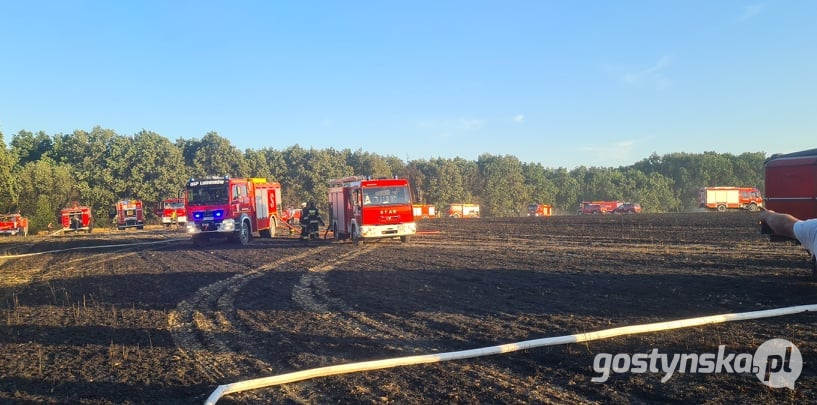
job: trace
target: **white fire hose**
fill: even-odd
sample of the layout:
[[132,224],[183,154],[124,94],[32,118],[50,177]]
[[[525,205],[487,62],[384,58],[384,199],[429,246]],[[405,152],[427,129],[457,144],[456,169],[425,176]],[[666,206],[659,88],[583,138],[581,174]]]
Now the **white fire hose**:
[[434,354],[410,356],[321,367],[232,383],[218,386],[205,401],[205,405],[214,405],[224,395],[266,387],[301,381],[314,378],[365,371],[384,369],[412,365],[432,363],[493,355],[540,347],[599,340],[619,336],[645,333],[737,321],[781,316],[817,310],[817,304],[748,312],[716,315],[653,323],[620,327],[579,334],[543,338],[474,349]]

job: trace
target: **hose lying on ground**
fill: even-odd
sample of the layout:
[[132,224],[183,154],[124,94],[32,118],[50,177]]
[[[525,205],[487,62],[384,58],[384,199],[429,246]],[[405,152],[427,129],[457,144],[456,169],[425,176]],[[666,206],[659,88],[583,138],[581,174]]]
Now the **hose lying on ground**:
[[537,339],[467,350],[434,354],[410,356],[321,367],[232,383],[218,386],[205,401],[205,405],[214,405],[223,395],[315,378],[364,371],[392,368],[402,366],[432,363],[500,354],[544,346],[550,346],[604,339],[619,336],[653,332],[735,321],[774,317],[812,311],[817,311],[817,304],[748,312],[716,315],[606,329],[593,332]]

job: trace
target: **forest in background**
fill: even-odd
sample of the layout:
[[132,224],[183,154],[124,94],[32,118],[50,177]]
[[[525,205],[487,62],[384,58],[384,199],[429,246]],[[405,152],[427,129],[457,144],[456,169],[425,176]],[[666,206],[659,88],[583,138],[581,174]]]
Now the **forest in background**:
[[440,209],[452,202],[480,203],[483,216],[525,216],[527,205],[532,202],[552,204],[558,213],[574,213],[582,200],[620,200],[640,203],[645,212],[679,212],[697,208],[697,189],[706,186],[754,186],[763,191],[763,163],[766,158],[765,152],[751,152],[738,155],[714,152],[654,154],[629,166],[601,167],[552,168],[539,163],[523,162],[511,155],[482,154],[475,161],[459,158],[436,158],[405,161],[399,158],[350,149],[308,149],[295,145],[282,150],[268,148],[240,150],[227,139],[211,131],[199,139],[170,139],[145,129],[133,135],[121,135],[109,129],[96,127],[89,131],[77,130],[68,134],[20,131],[6,142],[0,132],[0,213],[19,212],[28,217],[33,231],[45,228],[69,202],[76,201],[93,208],[97,226],[107,226],[109,207],[121,198],[143,199],[147,212],[163,199],[179,195],[188,179],[211,175],[242,177],[263,177],[282,184],[285,206],[297,206],[302,202],[313,200],[326,207],[328,180],[353,175],[380,177],[401,176],[411,180],[415,201],[434,204]]

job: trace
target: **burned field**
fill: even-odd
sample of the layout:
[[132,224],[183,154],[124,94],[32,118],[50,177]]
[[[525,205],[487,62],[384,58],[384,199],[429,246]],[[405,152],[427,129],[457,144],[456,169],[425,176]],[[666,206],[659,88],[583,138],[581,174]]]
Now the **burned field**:
[[[169,402],[201,403],[218,384],[338,363],[453,350],[672,319],[815,303],[817,289],[802,247],[771,243],[758,234],[752,214],[699,214],[566,217],[421,221],[420,230],[441,232],[417,236],[410,244],[383,240],[358,247],[350,243],[303,243],[290,238],[256,239],[246,248],[220,243],[198,248],[189,240],[91,250],[74,250],[0,260],[0,401],[84,402],[88,403]],[[293,402],[470,402],[783,401],[814,402],[817,398],[817,315],[804,314],[535,349],[500,356],[324,378],[227,396],[222,403]],[[659,373],[614,375],[605,383],[591,383],[595,353],[644,353],[656,348],[663,353],[709,353],[723,343],[731,353],[752,353],[764,340],[777,337],[793,341],[803,355],[804,367],[795,390],[766,388],[754,374],[677,374],[664,384]],[[0,239],[0,251],[3,255],[104,244],[161,241],[185,236],[169,232],[138,232],[58,238]]]

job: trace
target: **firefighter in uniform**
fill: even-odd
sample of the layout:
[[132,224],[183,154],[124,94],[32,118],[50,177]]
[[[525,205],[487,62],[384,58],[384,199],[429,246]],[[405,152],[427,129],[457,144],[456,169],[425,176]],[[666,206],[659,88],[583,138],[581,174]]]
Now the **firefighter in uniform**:
[[314,201],[310,201],[306,206],[306,207],[302,209],[300,221],[301,229],[301,239],[309,239],[309,226],[312,221],[316,222],[320,224],[320,226],[325,226],[324,222],[321,217]]

